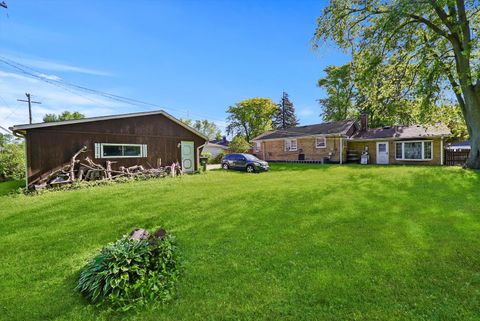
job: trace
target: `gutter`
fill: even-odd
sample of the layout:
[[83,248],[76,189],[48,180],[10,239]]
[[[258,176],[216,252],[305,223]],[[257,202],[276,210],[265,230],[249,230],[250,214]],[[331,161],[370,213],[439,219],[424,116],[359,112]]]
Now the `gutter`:
[[252,142],[259,142],[272,141],[276,141],[288,139],[300,139],[307,138],[326,137],[346,137],[346,133],[336,133],[334,134],[312,134],[299,136],[281,137],[277,138],[259,139],[253,139]]

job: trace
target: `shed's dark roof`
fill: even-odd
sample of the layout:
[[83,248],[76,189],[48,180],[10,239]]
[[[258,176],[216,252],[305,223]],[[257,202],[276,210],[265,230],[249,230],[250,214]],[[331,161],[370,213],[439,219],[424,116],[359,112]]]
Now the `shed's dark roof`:
[[408,139],[414,138],[433,137],[447,136],[451,134],[450,130],[444,125],[440,124],[436,125],[424,125],[402,126],[390,126],[379,128],[372,129],[368,129],[365,131],[361,131],[352,137],[354,139],[370,139],[385,138]]
[[31,129],[49,127],[67,125],[80,123],[84,123],[100,121],[116,119],[145,116],[162,114],[162,115],[185,128],[190,131],[206,140],[209,139],[204,134],[193,128],[187,125],[178,119],[163,110],[156,110],[158,111],[153,111],[133,113],[121,114],[105,116],[93,117],[71,120],[39,123],[29,124],[15,125],[10,128],[13,132],[24,131]]
[[351,127],[356,121],[350,120],[345,120],[343,121],[329,122],[318,124],[295,127],[283,130],[278,130],[270,131],[256,137],[252,140],[274,139],[279,138],[299,137],[313,135],[330,135],[334,134],[345,135]]

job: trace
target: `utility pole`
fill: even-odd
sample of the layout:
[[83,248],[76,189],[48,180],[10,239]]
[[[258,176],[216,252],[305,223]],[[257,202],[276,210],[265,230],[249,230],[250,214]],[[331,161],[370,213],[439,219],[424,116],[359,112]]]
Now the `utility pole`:
[[25,93],[27,100],[18,99],[16,100],[22,102],[26,102],[28,103],[29,115],[29,123],[32,124],[32,115],[31,104],[33,103],[37,104],[41,104],[41,102],[36,101],[32,101],[31,98],[31,94],[29,93]]

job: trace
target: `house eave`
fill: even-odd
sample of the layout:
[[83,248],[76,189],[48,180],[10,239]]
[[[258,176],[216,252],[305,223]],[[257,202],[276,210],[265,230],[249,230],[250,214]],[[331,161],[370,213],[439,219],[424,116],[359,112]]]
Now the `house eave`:
[[54,122],[48,122],[31,124],[27,124],[15,125],[9,128],[15,133],[16,132],[24,134],[27,130],[34,129],[68,125],[100,121],[109,120],[137,117],[147,116],[154,115],[162,115],[167,118],[176,123],[200,137],[207,141],[209,138],[202,133],[191,127],[185,124],[173,116],[163,110],[158,110],[156,111],[147,112],[131,113],[114,115],[93,117],[71,120],[62,121]]
[[422,136],[404,137],[389,137],[381,138],[383,137],[373,138],[359,138],[353,137],[347,139],[350,141],[389,141],[414,140],[421,140],[439,138],[444,138],[449,136],[451,135],[430,135],[426,136]]
[[334,134],[313,134],[298,136],[293,136],[277,138],[259,139],[253,139],[252,142],[275,141],[276,141],[288,139],[302,139],[307,138],[326,137],[340,137],[345,138],[349,137],[345,134],[336,133]]

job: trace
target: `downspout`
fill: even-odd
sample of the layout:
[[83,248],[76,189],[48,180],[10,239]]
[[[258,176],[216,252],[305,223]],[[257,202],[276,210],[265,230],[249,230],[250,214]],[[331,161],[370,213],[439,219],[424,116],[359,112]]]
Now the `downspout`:
[[29,185],[28,182],[28,162],[27,145],[27,141],[26,136],[19,133],[20,132],[13,131],[12,132],[15,137],[22,138],[24,139],[25,143],[24,151],[25,155],[25,187],[27,190]]
[[343,164],[343,138],[344,137],[340,136],[340,164]]
[[197,159],[196,162],[197,169],[199,172],[200,168],[200,148],[203,148],[207,143],[206,141],[205,143],[201,145],[196,148]]
[[441,152],[440,150],[440,158],[441,164],[439,165],[444,165],[444,138],[442,135],[440,145]]

